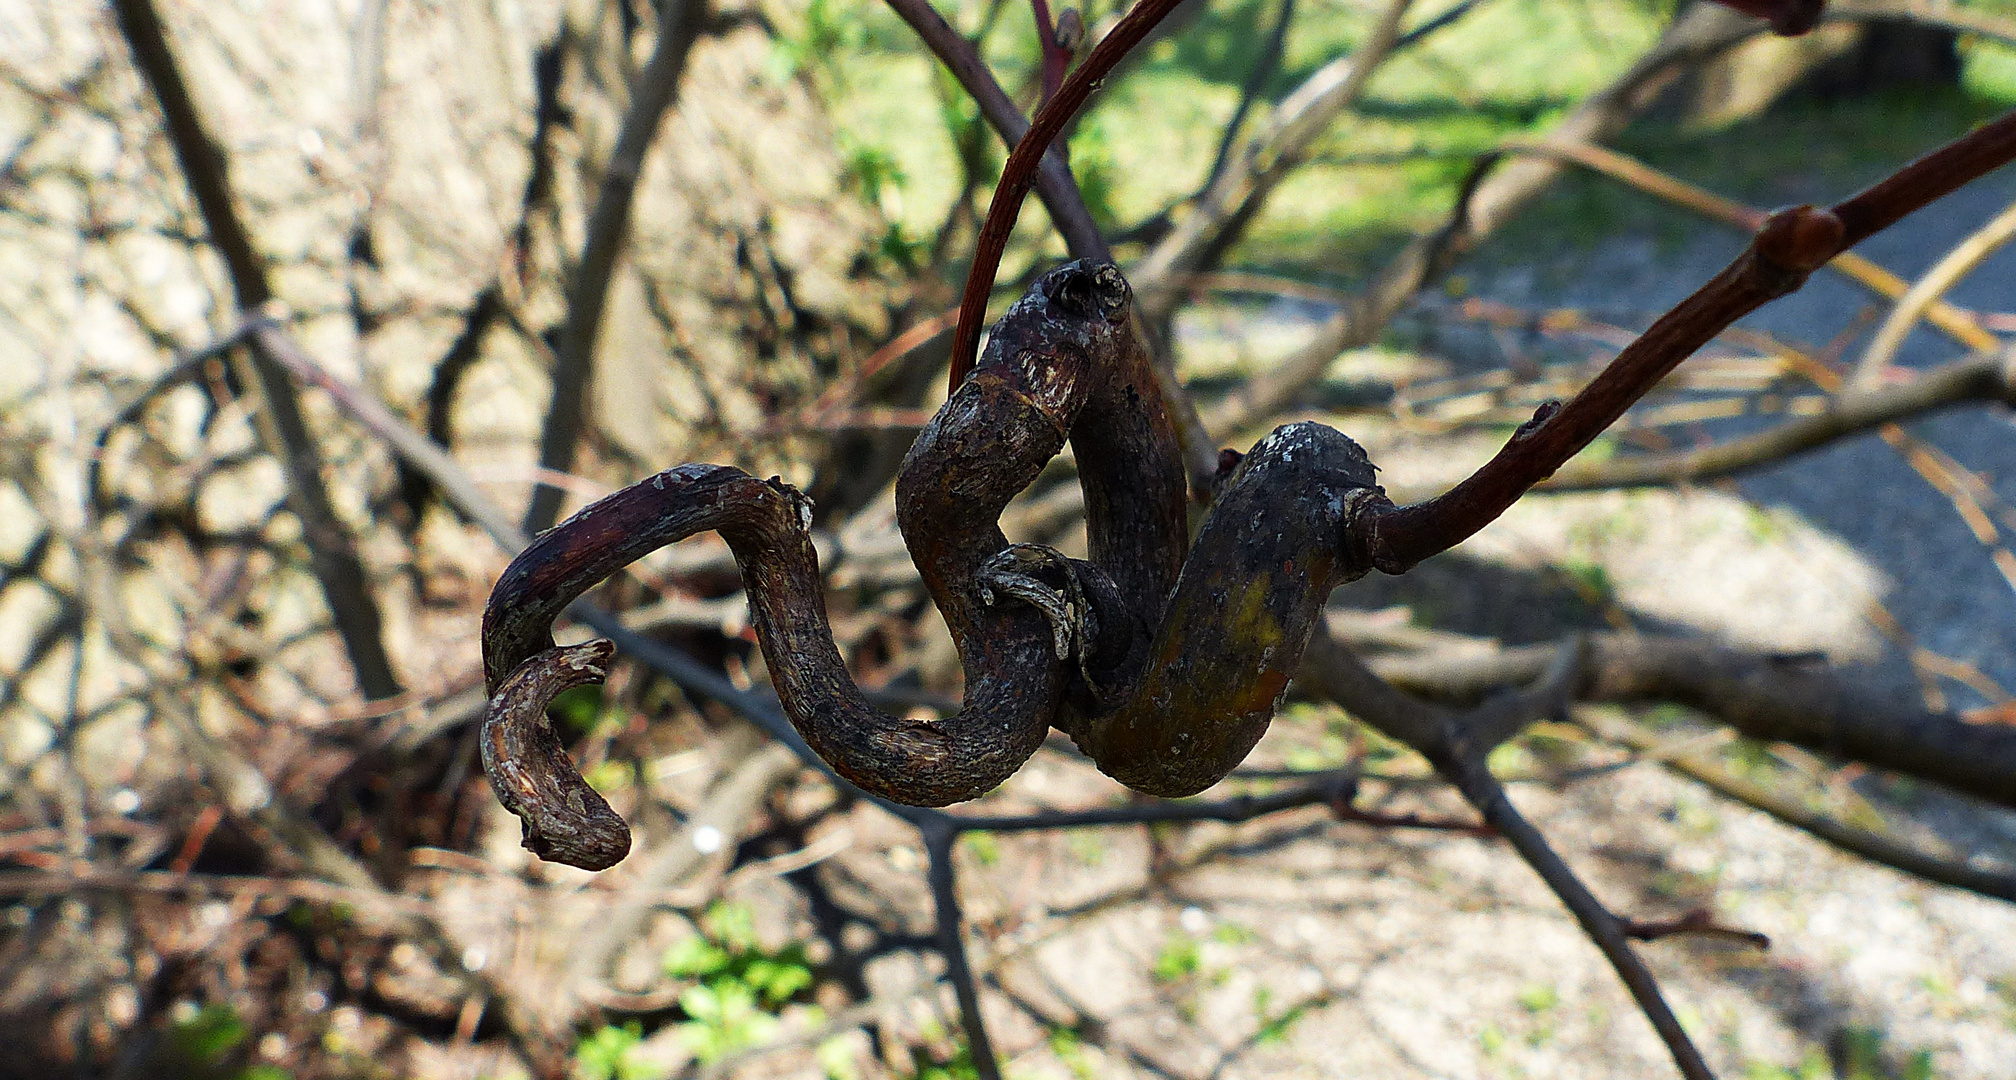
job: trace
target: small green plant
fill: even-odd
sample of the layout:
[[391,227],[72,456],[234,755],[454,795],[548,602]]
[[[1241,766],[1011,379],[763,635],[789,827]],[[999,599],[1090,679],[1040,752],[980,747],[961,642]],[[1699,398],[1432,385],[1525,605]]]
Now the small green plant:
[[924,1042],[908,1047],[914,1070],[906,1080],[978,1080],[979,1072],[973,1058],[970,1046],[964,1038],[952,1038],[939,1026],[934,1023],[927,1026],[922,1033]]
[[1001,853],[998,841],[992,834],[981,832],[968,832],[961,837],[960,843],[972,857],[983,866],[992,866],[998,863]]
[[570,689],[556,696],[548,706],[548,713],[559,728],[573,736],[586,735],[594,729],[604,710],[604,689],[599,685],[589,685]]
[[1333,705],[1316,705],[1308,703],[1293,703],[1281,712],[1276,722],[1277,727],[1288,726],[1293,730],[1306,731],[1310,741],[1289,747],[1285,762],[1290,768],[1304,770],[1338,768],[1352,759],[1354,749],[1346,733],[1345,714]]
[[1079,1033],[1075,1029],[1059,1027],[1051,1030],[1048,1041],[1053,1052],[1076,1080],[1095,1080],[1098,1074],[1095,1064],[1085,1050]]
[[1553,986],[1544,984],[1536,984],[1523,989],[1517,996],[1517,1003],[1530,1014],[1539,1015],[1551,1011],[1559,1004],[1559,995]]
[[777,1028],[776,1010],[812,986],[815,979],[801,946],[793,943],[776,950],[764,950],[756,938],[752,912],[744,905],[723,903],[715,905],[701,918],[701,933],[685,939],[669,949],[662,962],[667,975],[696,981],[682,996],[679,1003],[689,1019],[680,1027],[681,1036],[698,1059],[707,1064],[768,1039]]
[[2004,1023],[2012,1029],[2016,1029],[2016,978],[1997,978],[1989,980],[1989,988],[2001,1001],[2005,1010]]
[[1545,984],[1534,984],[1522,990],[1517,997],[1518,1004],[1535,1019],[1535,1025],[1525,1038],[1529,1046],[1538,1047],[1547,1043],[1555,1036],[1555,1029],[1552,1016],[1560,1001],[1559,994],[1553,986]]
[[644,1061],[636,1052],[643,1041],[642,1026],[634,1020],[621,1026],[605,1025],[584,1037],[577,1043],[574,1058],[574,1072],[577,1080],[661,1080],[668,1073],[663,1068]]
[[1818,1050],[1807,1052],[1797,1066],[1790,1067],[1764,1063],[1751,1063],[1744,1072],[1745,1080],[1833,1080],[1833,1071],[1826,1059]]
[[178,1073],[190,1076],[225,1078],[229,1080],[293,1080],[290,1072],[268,1064],[255,1064],[235,1069],[228,1068],[227,1060],[244,1045],[250,1034],[248,1027],[233,1008],[227,1005],[211,1004],[200,1008],[171,1026],[168,1041],[171,1055],[179,1061]]
[[1933,1075],[1931,1052],[1919,1049],[1903,1059],[1896,1069],[1892,1069],[1886,1059],[1887,1034],[1876,1028],[1851,1026],[1842,1030],[1839,1037],[1840,1059],[1837,1070],[1838,1080],[1930,1080]]
[[662,962],[666,973],[674,977],[695,979],[707,987],[736,982],[748,988],[769,1008],[780,1006],[811,986],[814,978],[802,947],[794,942],[774,951],[765,951],[756,940],[751,911],[744,905],[724,903],[715,905],[701,918],[701,934],[683,940],[669,949]]
[[1254,1036],[1254,1042],[1259,1045],[1273,1045],[1282,1042],[1291,1028],[1306,1012],[1309,1006],[1305,1003],[1291,1006],[1276,1015],[1269,1016],[1272,1000],[1272,989],[1263,985],[1254,990],[1254,1010],[1260,1024]]
[[850,5],[834,0],[810,0],[804,10],[804,22],[799,34],[780,33],[774,36],[768,72],[773,82],[782,83],[807,70],[824,72],[830,69],[835,57],[844,51],[858,51],[867,40],[867,31],[857,14],[843,9]]
[[1105,843],[1100,834],[1100,830],[1090,829],[1078,829],[1067,834],[1067,846],[1072,856],[1085,866],[1094,867],[1101,865],[1105,857]]
[[608,796],[628,789],[634,784],[636,771],[632,762],[606,759],[584,771],[584,779],[597,791]]
[[1172,932],[1155,958],[1150,971],[1156,980],[1165,983],[1176,983],[1196,975],[1201,966],[1201,952],[1198,941],[1188,933]]
[[1591,560],[1570,558],[1558,567],[1571,586],[1583,600],[1592,603],[1609,603],[1616,599],[1616,590],[1614,582],[1604,566]]
[[1727,755],[1749,771],[1758,772],[1775,770],[1780,761],[1772,751],[1768,743],[1753,739],[1736,739],[1728,744]]
[[1236,946],[1246,944],[1254,940],[1256,936],[1252,930],[1236,922],[1225,920],[1218,923],[1212,928],[1211,935],[1214,941],[1230,946]]
[[202,1007],[186,1018],[175,1022],[170,1033],[170,1040],[177,1052],[194,1065],[215,1065],[247,1038],[248,1030],[233,1008],[227,1005],[211,1004]]
[[711,1064],[739,1050],[758,1045],[770,1038],[779,1023],[775,1016],[759,1007],[757,993],[749,984],[733,979],[721,979],[711,983],[691,987],[680,996],[679,1005],[690,1019],[679,1027],[681,1037],[702,1063]]
[[834,1036],[821,1041],[815,1049],[815,1056],[827,1080],[859,1080],[861,1072],[854,1043],[846,1034]]

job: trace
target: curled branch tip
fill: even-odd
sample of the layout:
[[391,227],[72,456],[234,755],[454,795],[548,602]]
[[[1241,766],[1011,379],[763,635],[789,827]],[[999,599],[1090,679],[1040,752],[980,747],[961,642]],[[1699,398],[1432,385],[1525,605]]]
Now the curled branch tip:
[[632,840],[626,823],[574,768],[546,717],[547,706],[564,690],[603,682],[616,647],[605,639],[543,651],[519,665],[502,683],[483,714],[479,744],[483,767],[501,803],[522,820],[525,847],[544,859],[591,870],[603,870],[627,856]]

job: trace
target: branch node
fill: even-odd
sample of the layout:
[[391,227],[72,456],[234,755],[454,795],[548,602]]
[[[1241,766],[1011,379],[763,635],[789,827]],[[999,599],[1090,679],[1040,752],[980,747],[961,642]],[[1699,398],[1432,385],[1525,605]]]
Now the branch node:
[[1530,437],[1539,431],[1543,425],[1560,411],[1562,404],[1558,399],[1549,399],[1538,406],[1529,420],[1521,424],[1513,433],[1512,441],[1519,441]]
[[1843,250],[1846,231],[1844,223],[1831,210],[1803,205],[1771,213],[1757,233],[1752,247],[1761,261],[1793,278],[1792,288],[1803,282],[1804,278]]

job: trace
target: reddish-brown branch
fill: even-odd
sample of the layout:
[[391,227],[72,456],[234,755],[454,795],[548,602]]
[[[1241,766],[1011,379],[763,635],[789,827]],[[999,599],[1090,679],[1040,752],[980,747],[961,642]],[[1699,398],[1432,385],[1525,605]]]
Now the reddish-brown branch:
[[[971,42],[959,34],[927,0],[887,0],[889,6],[906,22],[973,99],[981,115],[1009,147],[1017,146],[1031,126],[986,66]],[[1110,262],[1112,256],[1060,154],[1050,151],[1041,158],[1033,185],[1072,256]]]
[[1060,43],[1047,0],[1030,0],[1041,51],[1042,102],[1046,103],[1055,97],[1061,87],[1069,61],[1069,55]]
[[[983,117],[1011,149],[1019,147],[1031,127],[969,42],[949,25],[928,0],[887,0],[889,6],[905,20],[973,98]],[[1063,156],[1055,147],[1028,151],[1037,154],[1033,185],[1072,256],[1111,263],[1112,251],[1095,223]],[[1210,458],[1214,450],[1194,403],[1183,390],[1166,350],[1153,357],[1154,376],[1176,426],[1192,488],[1201,497],[1210,490]],[[1071,18],[1072,40],[1058,43],[1074,56],[1083,43],[1083,21]]]
[[1050,144],[1103,81],[1105,77],[1181,0],[1141,0],[1102,40],[1040,111],[1008,157],[977,241],[974,262],[965,286],[952,351],[950,386],[955,390],[974,366],[987,299],[1023,200],[1035,178],[1036,170]]
[[1801,286],[1811,272],[1857,242],[2016,157],[2016,113],[2011,113],[1912,163],[1881,182],[1831,208],[1798,207],[1773,213],[1758,231],[1749,249],[1686,300],[1661,317],[1565,406],[1545,405],[1490,461],[1451,490],[1422,504],[1369,514],[1369,542],[1375,566],[1395,574],[1473,535],[1591,442],[1691,354],[1746,313]]
[[1844,228],[1839,250],[1847,249],[1921,208],[2016,158],[2016,112],[2012,112],[1909,164],[1891,176],[1832,208]]

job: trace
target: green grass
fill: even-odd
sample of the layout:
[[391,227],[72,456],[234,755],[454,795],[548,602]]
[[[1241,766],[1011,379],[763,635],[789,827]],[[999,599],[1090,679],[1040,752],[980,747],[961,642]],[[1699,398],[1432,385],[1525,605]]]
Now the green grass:
[[[1754,120],[1715,131],[1689,131],[1670,121],[1642,121],[1614,142],[1616,148],[1680,179],[1767,210],[1801,201],[1840,199],[1918,156],[2008,109],[2016,97],[1994,98],[1977,90],[1971,78],[1956,90],[1887,92],[1849,101],[1788,103]],[[1603,177],[1579,170],[1569,173],[1479,253],[1492,263],[1532,261],[1535,250],[1572,258],[1610,236],[1629,234],[1651,237],[1670,249],[1709,226],[1695,215]],[[1971,55],[2002,62],[2002,50],[1976,48]]]
[[[1416,233],[1441,221],[1474,157],[1508,135],[1539,131],[1621,70],[1656,38],[1672,4],[1664,0],[1490,0],[1468,16],[1390,61],[1373,80],[1360,107],[1321,139],[1308,163],[1276,193],[1228,262],[1312,279],[1352,280]],[[1937,93],[1898,93],[1833,104],[1801,103],[1719,131],[1689,131],[1672,122],[1643,120],[1617,141],[1619,148],[1703,186],[1768,207],[1811,193],[1842,194],[2016,103],[2016,50],[1966,40],[1963,86]],[[1094,215],[1113,230],[1140,223],[1198,187],[1276,11],[1276,0],[1232,0],[1214,4],[1189,25],[1154,43],[1122,69],[1079,122],[1070,144]],[[842,144],[876,162],[867,185],[911,241],[929,241],[943,222],[958,185],[956,134],[975,123],[974,110],[895,16],[875,0],[818,0],[799,27],[780,26],[788,68],[808,67],[832,102]],[[1605,237],[1627,232],[1678,243],[1704,226],[1690,215],[1600,177],[1573,172],[1478,254],[1485,262],[1533,261],[1536,251],[1569,260]],[[1350,51],[1370,25],[1373,4],[1300,3],[1281,69],[1269,83],[1256,117],[1322,65]],[[983,49],[1010,94],[1026,94],[1038,54],[1026,6],[1001,7]],[[977,30],[989,5],[981,0],[940,1],[940,9],[961,30]],[[1024,212],[1023,241],[1060,253],[1033,199]],[[982,176],[991,177],[1003,157],[991,134],[982,142]],[[1409,15],[1415,24],[1448,6],[1444,0]],[[1095,24],[1116,2],[1091,5]]]

